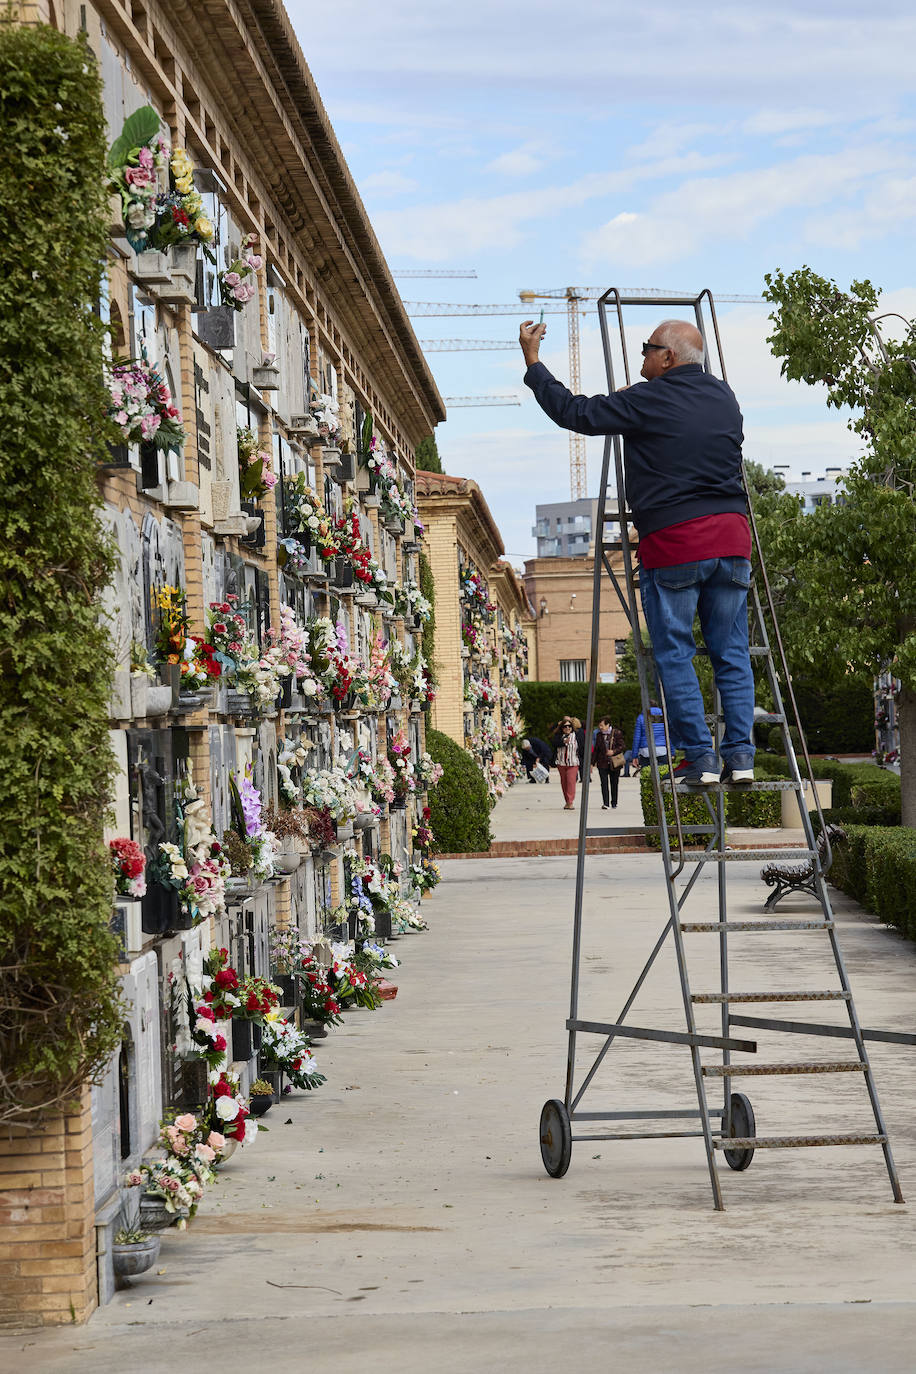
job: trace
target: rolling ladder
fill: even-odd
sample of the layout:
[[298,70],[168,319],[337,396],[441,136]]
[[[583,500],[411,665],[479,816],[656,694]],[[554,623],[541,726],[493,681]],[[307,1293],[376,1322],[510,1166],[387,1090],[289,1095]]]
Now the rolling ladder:
[[[805,787],[790,732],[790,716],[796,727],[822,830],[824,823],[751,508],[748,502],[757,566],[749,598],[752,655],[762,663],[775,705],[774,713],[757,718],[780,726],[790,779],[698,788],[661,774],[653,730],[646,729],[657,824],[669,916],[615,1022],[582,1020],[578,1014],[587,838],[610,832],[588,828],[589,769],[583,769],[575,892],[567,1070],[564,1098],[546,1101],[540,1119],[540,1149],[547,1174],[561,1178],[569,1167],[573,1143],[686,1137],[703,1138],[715,1209],[724,1210],[717,1154],[738,1173],[748,1168],[756,1150],[820,1146],[880,1145],[895,1201],[904,1202],[865,1041],[916,1044],[916,1035],[861,1028],[841,951],[825,879],[831,860],[829,836],[821,859],[804,797]],[[674,760],[664,694],[656,680],[651,650],[642,644],[629,515],[624,503],[609,505],[607,497],[612,453],[618,494],[625,492],[621,440],[609,435],[604,444],[594,565],[590,670],[585,740],[589,749],[594,725],[602,583],[608,578],[632,627],[644,719],[650,721],[650,697],[660,701],[668,760]],[[758,1136],[750,1096],[732,1088],[734,1078],[861,1074],[874,1122],[874,1130]],[[688,1109],[584,1110],[583,1102],[614,1043],[630,1039],[664,1042],[689,1048],[698,1105]],[[827,940],[838,980],[834,988],[734,991],[729,980],[729,940],[784,933]],[[728,919],[727,869],[733,862],[807,859],[813,866],[815,893],[821,909],[816,918]],[[726,837],[726,792],[794,790],[803,824],[804,848],[729,849]],[[705,343],[707,370],[711,370],[713,340],[719,377],[726,377],[714,302],[709,290],[696,297],[639,297],[611,288],[599,299],[598,308],[609,393],[615,389],[614,354],[621,359],[625,383],[630,383],[624,307],[677,307],[691,310]],[[686,1027],[681,1031],[630,1024],[627,1016],[667,941],[673,942]],[[757,1042],[745,1036],[751,1030],[846,1040],[850,1051],[843,1058],[802,1060],[787,1052],[776,1062],[734,1060],[732,1055],[756,1055]],[[719,975],[715,991],[693,992],[688,975],[686,944],[701,935],[718,939]],[[768,1004],[800,1004],[841,1002],[848,1024],[837,1025],[748,1014],[735,1009]],[[718,913],[716,920],[687,920],[685,909],[701,873],[711,864],[717,873]],[[684,824],[679,803],[687,795],[702,795],[708,813],[705,825]],[[721,1007],[721,1033],[712,1035],[698,1033],[695,1010],[704,1004]],[[598,1037],[599,1047],[581,1080],[577,1082],[577,1051],[581,1037]],[[717,752],[722,738],[722,705],[715,691],[711,723]],[[611,565],[611,552],[622,551],[624,587]],[[619,542],[606,534],[609,519],[620,526]],[[721,1105],[710,1106],[711,1089],[722,1089]]]

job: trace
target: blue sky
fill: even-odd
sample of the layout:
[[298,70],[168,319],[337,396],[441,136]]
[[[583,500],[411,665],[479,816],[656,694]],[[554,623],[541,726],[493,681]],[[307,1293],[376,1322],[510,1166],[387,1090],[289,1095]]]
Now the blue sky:
[[[398,279],[405,300],[511,304],[521,288],[645,286],[756,295],[767,271],[807,265],[843,284],[866,276],[885,289],[886,307],[916,313],[912,244],[916,207],[915,8],[895,0],[871,8],[846,0],[679,5],[479,0],[444,7],[433,0],[337,0],[332,7],[287,0],[287,8],[389,263],[397,268],[474,268],[478,280]],[[446,470],[480,482],[514,562],[532,554],[535,503],[569,499],[568,441],[542,414],[521,382],[520,353],[480,351],[428,355],[443,396],[518,393],[522,406],[454,409],[436,435]],[[784,382],[766,344],[767,309],[763,304],[720,308],[728,375],[745,413],[746,456],[816,475],[855,456],[855,441],[818,391]],[[416,319],[420,338],[514,339],[525,309],[516,316]],[[582,318],[582,390],[606,390],[595,315]],[[550,327],[542,357],[560,378],[569,376],[565,315],[545,316]],[[589,492],[596,495],[602,441],[588,440]],[[635,317],[633,338],[646,337],[658,318],[651,309]]]

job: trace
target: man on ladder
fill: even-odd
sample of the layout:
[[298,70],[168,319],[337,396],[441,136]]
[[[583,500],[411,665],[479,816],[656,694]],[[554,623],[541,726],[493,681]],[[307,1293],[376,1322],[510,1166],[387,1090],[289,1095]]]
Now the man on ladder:
[[626,500],[639,534],[640,593],[674,740],[688,761],[681,780],[707,787],[720,782],[719,762],[705,718],[702,695],[692,662],[696,652],[692,626],[698,613],[724,712],[721,781],[739,783],[753,782],[754,683],[748,648],[747,605],[751,543],[741,469],[742,415],[729,385],[704,370],[704,344],[698,329],[682,319],[661,323],[642,347],[644,385],[631,386],[607,396],[576,397],[537,358],[546,325],[525,321],[520,328],[520,343],[527,367],[524,380],[545,412],[558,426],[587,435],[622,435],[624,442]]

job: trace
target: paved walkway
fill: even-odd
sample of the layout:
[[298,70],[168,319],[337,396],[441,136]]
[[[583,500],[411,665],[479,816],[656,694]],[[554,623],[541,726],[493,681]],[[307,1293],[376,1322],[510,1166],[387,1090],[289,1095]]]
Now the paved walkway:
[[[552,1181],[541,1168],[536,1124],[544,1098],[564,1095],[573,859],[547,858],[445,863],[443,885],[424,907],[432,929],[398,940],[400,996],[376,1013],[353,1012],[318,1052],[329,1084],[313,1094],[294,1094],[265,1118],[270,1132],[231,1161],[188,1232],[165,1234],[158,1274],[142,1277],[81,1328],[0,1338],[0,1366],[25,1374],[120,1374],[230,1363],[332,1374],[476,1374],[549,1368],[558,1361],[614,1371],[829,1371],[833,1374],[912,1370],[916,1315],[916,1234],[912,1207],[894,1206],[878,1148],[759,1152],[746,1173],[722,1172],[728,1211],[714,1213],[703,1149],[697,1140],[576,1144],[568,1176]],[[580,1012],[586,1018],[614,1019],[662,925],[659,859],[647,854],[589,859]],[[913,1030],[916,948],[837,895],[841,937],[865,1025]],[[863,1086],[855,1074],[824,1079],[748,1079],[761,1134],[867,1125]],[[615,1046],[600,1073],[591,1108],[691,1106],[693,1092],[687,1051],[634,1040]],[[811,935],[733,937],[733,987],[826,986]],[[872,1051],[905,1190],[916,1198],[916,1053],[877,1043]],[[666,951],[630,1017],[638,1024],[682,1026],[673,960]],[[757,915],[764,895],[755,864],[729,866],[732,912]],[[715,940],[695,935],[694,988],[715,987]],[[697,917],[715,911],[715,875],[703,874],[690,903]],[[844,1055],[843,1042],[799,1041],[799,1056]],[[797,898],[784,912],[810,913],[812,906]],[[759,1032],[761,1059],[775,1052]],[[518,790],[533,806],[535,787]]]

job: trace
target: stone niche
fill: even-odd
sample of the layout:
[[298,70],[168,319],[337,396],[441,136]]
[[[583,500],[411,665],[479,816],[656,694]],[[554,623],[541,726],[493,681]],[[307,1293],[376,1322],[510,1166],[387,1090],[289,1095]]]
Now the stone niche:
[[144,1154],[156,1141],[162,1113],[159,974],[156,953],[151,950],[133,961],[121,980],[127,1011],[120,1050],[112,1059],[103,1079],[91,1089],[94,1177],[100,1302],[108,1302],[114,1291],[114,1278],[111,1261],[111,1244],[119,1226],[123,1200],[127,1212],[136,1194],[122,1194],[120,1183],[123,1176],[139,1165]]

